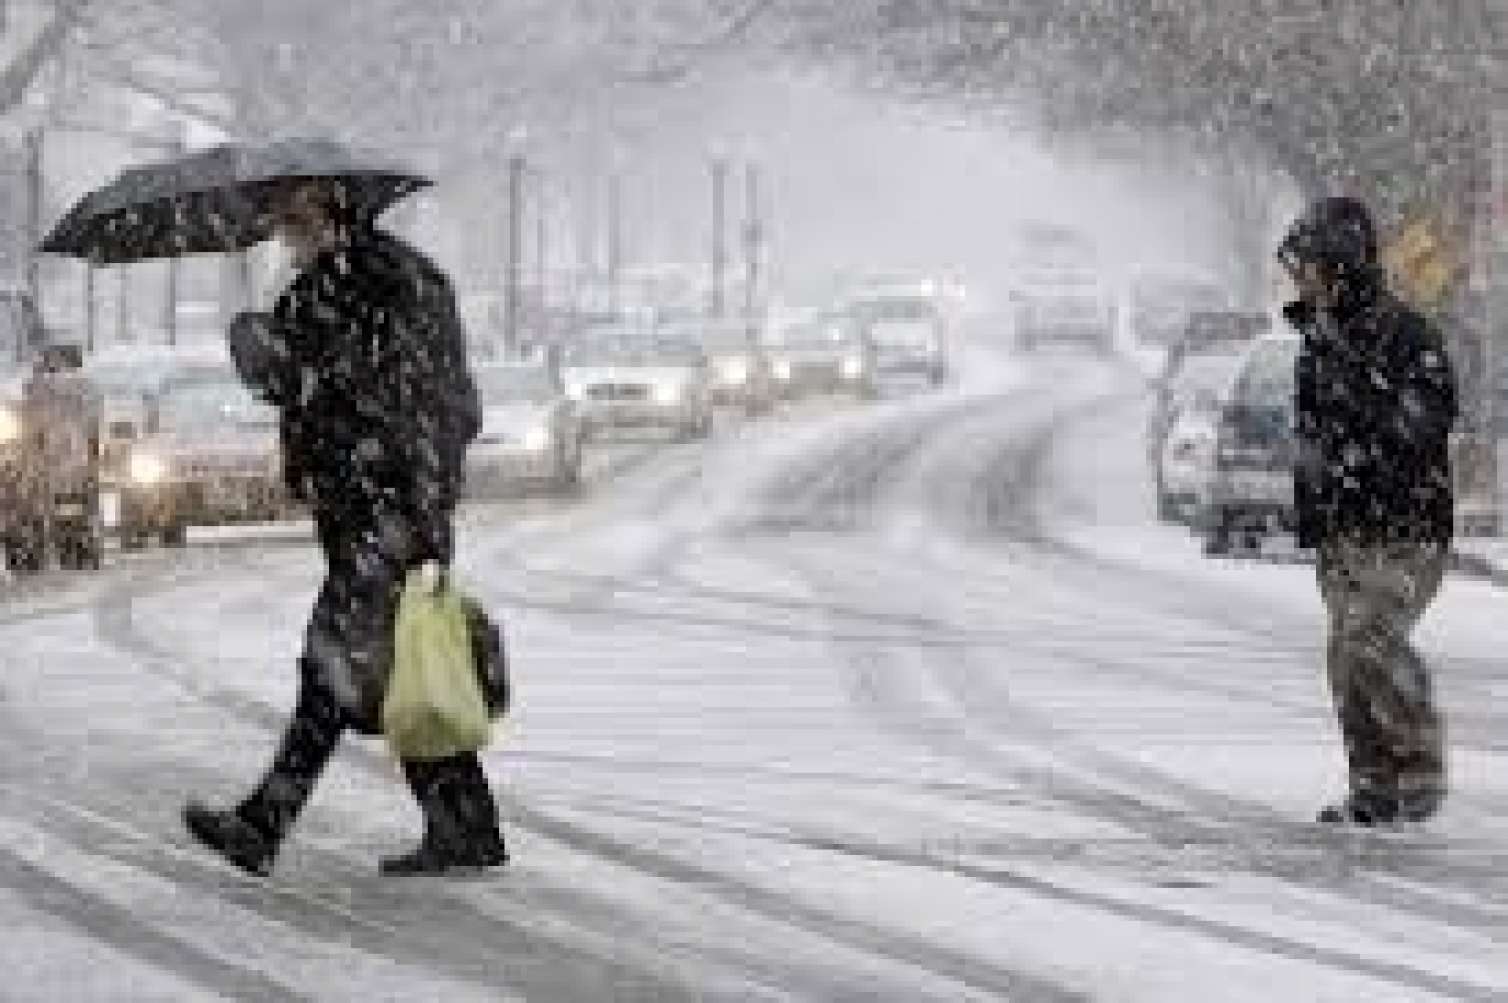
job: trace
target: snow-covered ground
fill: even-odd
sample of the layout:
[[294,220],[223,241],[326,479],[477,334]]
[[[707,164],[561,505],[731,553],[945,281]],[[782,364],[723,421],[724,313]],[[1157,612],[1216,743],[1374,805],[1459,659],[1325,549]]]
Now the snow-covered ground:
[[711,443],[666,445],[608,466],[579,503],[476,506],[464,518],[462,575],[508,622],[521,701],[486,760],[503,797],[515,863],[487,879],[382,880],[374,858],[415,838],[418,817],[381,746],[353,740],[333,766],[269,882],[241,878],[188,844],[177,818],[186,797],[237,798],[260,772],[293,694],[292,660],[319,577],[318,556],[300,540],[207,541],[183,553],[130,560],[89,582],[56,581],[0,609],[6,671],[0,682],[0,902],[11,981],[0,997],[78,999],[543,999],[1489,1000],[1508,995],[1507,661],[1501,593],[1478,581],[1452,580],[1421,633],[1452,723],[1454,800],[1436,824],[1415,833],[1333,833],[1308,821],[1338,788],[1340,757],[1319,670],[1319,612],[1310,569],[1298,564],[1204,561],[1188,534],[1153,523],[1141,478],[1139,375],[1078,356],[1016,364],[981,353],[955,390],[728,424]]

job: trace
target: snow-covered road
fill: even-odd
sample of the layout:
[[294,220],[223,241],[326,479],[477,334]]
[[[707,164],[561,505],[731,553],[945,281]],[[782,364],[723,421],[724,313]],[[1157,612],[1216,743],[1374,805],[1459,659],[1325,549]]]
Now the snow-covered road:
[[516,862],[490,878],[396,881],[375,876],[375,857],[414,838],[417,815],[382,748],[353,740],[341,753],[269,882],[241,878],[189,845],[177,821],[187,796],[237,797],[260,771],[292,697],[294,654],[320,569],[302,542],[219,543],[129,561],[90,581],[55,580],[0,607],[0,911],[6,999],[537,999],[1498,1000],[1508,995],[1508,628],[1501,591],[1455,579],[1421,632],[1452,723],[1454,802],[1428,831],[1379,835],[1325,832],[1307,821],[1340,781],[1338,749],[1318,668],[1319,612],[1310,570],[1298,564],[1204,561],[1185,533],[1153,524],[1142,487],[1139,385],[1128,371],[1080,358],[1044,359],[1024,367],[981,355],[959,389],[861,407],[816,408],[723,429],[711,443],[620,450],[580,503],[479,505],[465,516],[462,575],[508,621],[521,702],[486,761],[502,792]]

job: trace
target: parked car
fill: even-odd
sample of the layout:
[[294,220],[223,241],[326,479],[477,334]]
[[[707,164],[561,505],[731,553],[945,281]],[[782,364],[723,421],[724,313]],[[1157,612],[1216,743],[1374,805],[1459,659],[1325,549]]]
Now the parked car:
[[1295,364],[1302,340],[1290,333],[1272,334],[1257,341],[1246,353],[1221,408],[1213,471],[1201,501],[1196,527],[1203,537],[1205,552],[1211,556],[1229,554],[1238,542],[1257,548],[1265,537],[1277,531],[1292,532],[1296,524],[1293,493]]
[[1164,521],[1185,521],[1192,517],[1213,467],[1215,443],[1223,398],[1244,357],[1244,353],[1233,351],[1196,356],[1187,360],[1161,401],[1162,413],[1154,416],[1149,428],[1148,456],[1152,471],[1158,517]]
[[876,390],[876,354],[874,344],[863,324],[845,313],[824,313],[784,325],[770,335],[769,347],[773,377],[781,396],[791,398],[813,393],[847,393],[863,398],[874,397]]
[[[1270,319],[1266,314],[1228,311],[1205,311],[1191,315],[1180,338],[1169,347],[1159,374],[1153,381],[1153,400],[1146,437],[1149,462],[1155,471],[1176,414],[1193,392],[1219,388],[1228,366],[1233,368],[1254,340],[1271,327]],[[1215,358],[1206,373],[1198,359]]]
[[708,360],[701,346],[685,338],[663,335],[650,328],[637,327],[595,332],[592,338],[570,346],[561,355],[561,377],[568,395],[576,404],[586,434],[646,428],[667,430],[684,439],[703,438],[710,434],[714,421]]
[[157,535],[169,546],[183,546],[189,525],[217,525],[270,520],[288,516],[294,510],[283,485],[276,409],[256,399],[230,368],[180,374],[166,380],[159,393],[153,430],[136,440],[129,451],[127,479],[117,487],[118,533],[124,548],[136,548]]
[[580,484],[583,455],[583,429],[576,403],[565,393],[552,368],[538,362],[517,362],[482,365],[474,370],[482,405],[482,429],[467,453],[466,493],[477,495],[541,485],[566,492]]

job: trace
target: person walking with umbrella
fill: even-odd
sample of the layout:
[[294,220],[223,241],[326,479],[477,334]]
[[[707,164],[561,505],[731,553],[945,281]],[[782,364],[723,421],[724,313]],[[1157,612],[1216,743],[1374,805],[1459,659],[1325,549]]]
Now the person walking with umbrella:
[[[453,550],[453,518],[467,445],[479,430],[480,412],[451,285],[434,263],[373,223],[385,205],[428,182],[396,171],[373,170],[332,144],[292,142],[263,148],[223,147],[177,163],[127,172],[116,185],[91,194],[66,217],[42,248],[118,262],[195,251],[232,251],[275,235],[292,248],[299,270],[270,315],[243,314],[232,323],[229,348],[243,380],[279,410],[287,487],[310,507],[328,571],[305,634],[296,706],[264,778],[235,808],[224,810],[190,802],[183,817],[192,836],[239,868],[267,875],[281,845],[345,732],[376,734],[393,653],[394,622],[405,579],[414,569],[449,565]],[[476,753],[401,763],[422,812],[425,830],[416,850],[381,862],[387,874],[433,874],[457,867],[490,867],[508,860],[494,800]]]

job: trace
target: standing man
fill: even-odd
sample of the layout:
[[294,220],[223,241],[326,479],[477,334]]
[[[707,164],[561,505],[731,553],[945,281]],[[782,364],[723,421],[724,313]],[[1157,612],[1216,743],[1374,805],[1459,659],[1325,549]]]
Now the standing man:
[[1320,587],[1329,617],[1327,672],[1349,766],[1349,795],[1319,813],[1320,822],[1374,826],[1427,819],[1438,810],[1446,792],[1444,733],[1427,668],[1410,642],[1410,633],[1441,587],[1455,521],[1447,436],[1458,413],[1455,379],[1438,330],[1387,290],[1378,262],[1375,229],[1365,206],[1351,198],[1329,198],[1317,202],[1294,226],[1277,252],[1300,294],[1283,312],[1304,339],[1297,365],[1295,496],[1301,545],[1316,548]]
[[[264,875],[345,730],[375,735],[391,663],[396,606],[407,572],[425,565],[448,565],[452,555],[452,522],[467,445],[478,430],[479,408],[451,286],[431,262],[353,209],[343,186],[331,180],[289,181],[271,200],[276,232],[293,251],[299,272],[269,317],[243,314],[231,326],[231,350],[243,379],[280,410],[285,479],[294,496],[310,505],[328,570],[307,630],[295,712],[264,780],[236,809],[222,812],[191,803],[184,814],[187,827],[196,838],[246,871]],[[477,755],[465,754],[434,762],[404,761],[403,771],[424,813],[424,835],[416,851],[381,862],[388,874],[440,873],[454,867],[489,867],[507,862],[492,795]]]

